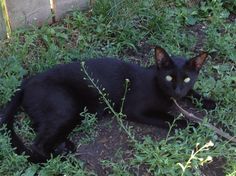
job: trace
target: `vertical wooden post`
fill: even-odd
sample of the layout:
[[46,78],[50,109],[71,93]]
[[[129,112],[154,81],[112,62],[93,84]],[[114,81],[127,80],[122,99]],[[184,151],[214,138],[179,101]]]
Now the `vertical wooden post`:
[[2,1],[1,0],[0,9],[0,39],[2,39],[6,38],[7,34],[6,25],[4,18],[2,5]]

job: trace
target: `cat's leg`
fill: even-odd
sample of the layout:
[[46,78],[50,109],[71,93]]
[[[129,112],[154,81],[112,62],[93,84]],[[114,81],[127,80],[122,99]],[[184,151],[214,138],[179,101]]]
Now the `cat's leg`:
[[[38,152],[36,153],[40,153],[45,157],[42,159],[47,159],[49,158],[51,153],[55,155],[61,154],[62,153],[69,149],[73,145],[72,149],[74,149],[74,146],[71,142],[69,145],[67,138],[71,131],[73,130],[77,123],[75,120],[67,121],[61,122],[63,121],[61,121],[53,125],[53,126],[49,123],[45,124],[41,126],[33,145],[32,149]],[[66,116],[60,116],[60,118],[65,118],[66,120]],[[54,114],[57,115],[58,118],[58,114]],[[57,149],[56,153],[55,149]],[[52,116],[51,114],[50,119]]]
[[187,97],[190,96],[198,100],[199,101],[201,101],[203,105],[203,109],[204,108],[208,110],[215,109],[216,105],[216,102],[213,100],[209,98],[207,98],[195,91],[195,90],[192,89],[188,92]]
[[[32,161],[37,162],[44,162],[48,159],[49,159],[51,153],[55,155],[62,154],[60,153],[66,152],[64,151],[69,152],[68,150],[74,150],[75,148],[71,141],[69,142],[67,138],[70,133],[75,127],[75,126],[81,122],[80,116],[69,108],[67,108],[65,104],[63,111],[59,110],[60,109],[55,109],[49,113],[44,113],[44,118],[49,120],[41,122],[38,126],[37,133],[37,135],[32,146],[32,150],[36,155],[32,157]],[[60,149],[56,151],[55,150],[55,149]]]
[[72,97],[69,93],[62,89],[56,87],[45,90],[45,96],[39,96],[36,94],[31,95],[31,97],[34,97],[34,103],[28,104],[33,101],[24,100],[24,106],[27,112],[31,118],[36,129],[35,128],[36,133],[36,137],[33,144],[31,148],[32,153],[29,160],[33,162],[45,162],[59,145],[66,141],[65,148],[69,142],[66,142],[69,134],[75,127],[76,125],[80,123],[82,119],[79,115],[79,112],[82,111],[82,107],[79,106],[73,96]]
[[53,153],[55,155],[66,154],[70,152],[74,152],[76,151],[76,147],[74,143],[70,140],[66,138],[65,141],[57,146]]

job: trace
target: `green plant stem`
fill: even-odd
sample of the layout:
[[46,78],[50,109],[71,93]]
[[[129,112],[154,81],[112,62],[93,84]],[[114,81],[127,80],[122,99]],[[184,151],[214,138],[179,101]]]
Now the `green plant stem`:
[[125,90],[124,95],[121,100],[122,101],[120,111],[119,113],[116,112],[106,96],[108,95],[105,92],[101,91],[106,89],[100,89],[98,85],[95,83],[93,78],[91,78],[85,67],[85,63],[83,62],[81,63],[82,69],[82,70],[85,74],[87,78],[91,83],[93,87],[97,90],[102,99],[108,108],[116,118],[116,119],[121,127],[126,133],[132,141],[133,142],[137,142],[137,141],[132,133],[131,134],[130,128],[127,128],[124,124],[122,118],[126,116],[122,113],[123,109],[126,93],[127,94],[128,87],[128,83],[129,83],[128,79],[126,79],[125,84]]
[[165,142],[167,143],[170,133],[175,125],[175,122],[180,119],[180,115],[181,116],[180,114],[177,118],[174,118],[174,120],[171,124],[166,137]]

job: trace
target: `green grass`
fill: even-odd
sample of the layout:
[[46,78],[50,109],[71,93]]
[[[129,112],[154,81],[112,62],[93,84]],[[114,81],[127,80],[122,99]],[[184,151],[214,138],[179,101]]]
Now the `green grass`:
[[[49,68],[58,63],[65,63],[77,60],[83,60],[87,58],[103,56],[119,56],[127,59],[131,57],[129,51],[135,54],[142,50],[142,42],[152,45],[157,44],[167,49],[168,52],[179,55],[193,56],[199,42],[203,44],[201,48],[213,54],[201,72],[196,88],[205,95],[216,99],[218,103],[216,110],[207,113],[206,120],[216,124],[220,123],[230,134],[236,135],[236,112],[235,108],[236,102],[236,50],[235,46],[236,40],[236,22],[229,22],[228,18],[231,13],[235,11],[236,5],[233,0],[222,1],[218,0],[209,0],[199,3],[190,3],[196,1],[174,0],[142,0],[138,1],[132,0],[101,0],[96,2],[92,12],[88,13],[75,12],[57,24],[41,26],[41,28],[23,29],[13,32],[11,38],[0,42],[0,56],[1,60],[0,69],[0,105],[4,105],[16,90],[24,76],[31,75]],[[107,160],[103,162],[104,167],[109,167],[112,175],[137,175],[138,169],[144,165],[147,167],[147,171],[155,175],[200,175],[201,164],[208,156],[215,157],[226,157],[225,173],[229,176],[236,175],[236,149],[235,144],[230,143],[216,136],[212,130],[201,126],[197,129],[193,129],[193,133],[189,134],[189,127],[184,130],[176,130],[164,140],[154,141],[146,135],[142,142],[133,142],[134,153],[133,157],[119,162]],[[56,175],[60,174],[73,175],[93,175],[95,171],[89,171],[84,167],[82,162],[78,160],[71,154],[62,162],[59,157],[50,160],[44,165],[29,164],[24,156],[15,155],[10,145],[7,133],[0,133],[0,175],[33,175],[37,173],[41,175]],[[75,131],[85,131],[85,142],[93,141],[96,132],[90,129],[96,124],[95,115],[85,114],[86,119],[83,126]],[[20,134],[31,139],[33,134],[29,133],[28,121],[19,119],[18,123],[23,125],[18,130]],[[191,158],[191,153],[199,142],[199,149],[211,140],[215,146],[199,152]],[[190,28],[196,25],[204,26],[200,29],[205,33],[204,39],[198,37]],[[190,157],[191,161],[184,173],[180,165],[185,166]],[[152,60],[152,52],[146,53],[148,58]],[[132,131],[125,131],[133,136]]]

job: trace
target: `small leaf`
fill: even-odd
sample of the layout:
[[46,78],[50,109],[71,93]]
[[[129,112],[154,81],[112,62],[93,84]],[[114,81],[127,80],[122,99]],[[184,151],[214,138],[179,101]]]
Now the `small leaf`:
[[33,165],[27,169],[26,170],[23,174],[20,175],[22,176],[34,176],[36,173],[38,169],[39,168],[35,165]]
[[194,16],[189,16],[188,18],[187,16],[186,23],[189,25],[195,25],[197,21],[197,18],[193,17]]

